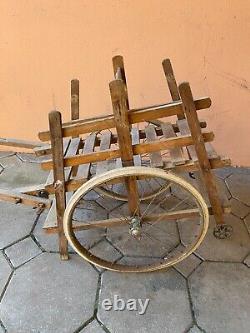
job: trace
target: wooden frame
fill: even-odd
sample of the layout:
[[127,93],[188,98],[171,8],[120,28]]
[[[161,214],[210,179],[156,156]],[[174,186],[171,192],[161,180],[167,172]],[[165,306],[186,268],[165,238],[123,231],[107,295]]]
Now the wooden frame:
[[[208,197],[208,202],[211,206],[210,213],[214,215],[217,224],[224,224],[223,214],[228,211],[228,204],[222,205],[220,194],[212,169],[230,165],[230,159],[219,157],[209,143],[214,139],[214,133],[203,130],[206,126],[206,122],[198,120],[198,110],[210,108],[211,99],[207,97],[197,99],[193,98],[189,83],[184,83],[177,85],[170,59],[165,59],[162,64],[172,101],[165,104],[133,109],[129,106],[128,90],[123,58],[117,55],[113,60],[114,80],[109,84],[113,110],[113,114],[96,118],[84,119],[79,119],[79,81],[75,79],[71,81],[71,121],[62,123],[60,111],[52,111],[49,115],[49,130],[40,132],[38,136],[42,142],[36,143],[23,140],[9,139],[0,139],[0,144],[9,145],[34,149],[35,155],[52,155],[49,159],[41,163],[42,169],[51,171],[46,183],[38,188],[23,189],[22,193],[12,193],[0,190],[0,199],[18,203],[32,205],[40,209],[51,207],[49,215],[52,222],[46,221],[45,225],[49,232],[54,231],[58,232],[60,256],[64,260],[68,259],[68,244],[63,229],[63,219],[67,198],[66,193],[76,190],[91,177],[90,168],[92,163],[98,163],[97,171],[98,175],[106,169],[108,160],[116,159],[116,166],[132,166],[136,162],[139,166],[141,162],[141,155],[149,153],[151,166],[179,172],[200,171],[201,185],[204,197]],[[129,205],[132,213],[137,209],[138,194],[136,180],[130,177],[126,184],[130,196]],[[42,191],[55,195],[55,201],[36,196]],[[176,115],[177,123],[164,123],[161,119]],[[168,149],[172,160],[165,162],[160,154]],[[152,123],[144,129],[137,129],[132,125],[141,123]],[[104,135],[97,134],[104,130],[110,130]],[[111,148],[112,144],[118,144],[118,148]],[[185,158],[184,149],[187,153],[189,159]],[[112,129],[116,129],[116,133],[111,132]],[[49,140],[51,143],[42,143]],[[95,223],[102,225],[101,221]],[[141,142],[144,138],[147,142]]]

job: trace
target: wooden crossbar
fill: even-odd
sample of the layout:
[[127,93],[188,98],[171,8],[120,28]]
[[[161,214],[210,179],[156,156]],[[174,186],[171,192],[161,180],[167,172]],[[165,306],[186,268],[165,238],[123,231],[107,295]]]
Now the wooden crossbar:
[[36,142],[25,140],[10,138],[0,138],[0,145],[5,146],[9,146],[13,147],[22,148],[32,149],[44,146],[44,144],[40,142]]
[[[167,139],[158,140],[154,142],[137,144],[132,146],[133,148],[133,154],[135,155],[154,152],[168,149],[190,145],[193,145],[193,138],[189,135],[181,136],[173,138]],[[64,157],[64,167],[80,165],[80,164],[97,162],[106,160],[107,159],[112,159],[121,157],[120,154],[120,149],[109,150],[96,152],[87,154],[81,154],[74,156]],[[44,170],[49,170],[53,168],[53,160],[48,160],[41,163],[41,165]],[[205,132],[202,134],[205,142],[213,141],[215,135],[211,132]]]
[[[130,124],[138,123],[180,114],[183,114],[182,107],[182,102],[179,101],[161,105],[156,107],[152,107],[140,109],[133,109],[128,111],[128,118]],[[115,124],[114,116],[112,115],[102,117],[98,118],[93,118],[88,120],[84,120],[72,122],[68,125],[62,125],[62,133],[63,137],[80,135],[86,133],[97,132],[102,130],[114,128]],[[206,109],[211,106],[211,98],[206,97],[195,100],[194,102],[197,110]],[[50,140],[50,132],[48,131],[38,133],[40,141],[46,141]]]
[[50,208],[51,204],[51,200],[43,198],[25,194],[18,192],[7,190],[1,189],[0,192],[0,200],[6,201],[17,204],[20,203],[30,206],[38,208]]

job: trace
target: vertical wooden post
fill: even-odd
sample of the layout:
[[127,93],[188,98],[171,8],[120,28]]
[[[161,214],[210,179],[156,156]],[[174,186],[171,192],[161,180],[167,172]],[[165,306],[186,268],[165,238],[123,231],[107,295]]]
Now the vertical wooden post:
[[127,96],[127,108],[129,111],[129,105],[128,94],[126,77],[124,63],[123,57],[121,55],[117,55],[112,58],[113,67],[114,77],[115,79],[119,79],[123,81],[125,85],[125,88]]
[[183,109],[190,129],[191,135],[193,139],[201,173],[208,195],[215,219],[217,224],[224,224],[223,211],[213,173],[212,172],[210,163],[207,154],[204,142],[201,131],[200,124],[198,118],[197,113],[193,99],[192,93],[190,88],[189,83],[185,82],[179,85],[179,90],[182,101]]
[[114,76],[115,79],[120,79],[124,81],[125,85],[127,84],[126,79],[124,63],[123,57],[119,55],[112,57],[113,68]]
[[[173,70],[170,59],[164,59],[162,63],[163,68],[165,76],[167,80],[168,85],[172,99],[173,101],[177,101],[180,100],[180,96],[179,93],[178,88]],[[182,114],[177,116],[179,120],[181,119],[185,119],[185,117],[184,113]]]
[[60,255],[62,260],[68,260],[68,243],[63,230],[63,218],[66,205],[65,185],[64,168],[63,140],[62,135],[62,125],[61,116],[60,112],[56,111],[49,112],[49,124],[51,140],[51,144],[53,164],[54,181],[56,205],[57,219],[58,228],[59,246]]
[[[118,79],[113,81],[109,83],[113,109],[114,116],[117,132],[118,140],[122,163],[123,166],[133,166],[133,154],[132,141],[130,133],[130,126],[128,118],[127,95],[126,88],[123,80]],[[128,192],[128,201],[131,215],[139,214],[139,198],[136,179],[135,177],[130,177],[126,179],[126,185]]]
[[[79,118],[79,80],[75,79],[74,79],[72,80],[71,81],[71,120],[78,120]],[[78,166],[76,166],[72,168],[72,176],[76,176],[78,170]],[[75,136],[73,137],[77,137],[79,136]]]
[[75,120],[79,119],[79,80],[75,79],[74,79],[72,80],[71,81],[71,120]]

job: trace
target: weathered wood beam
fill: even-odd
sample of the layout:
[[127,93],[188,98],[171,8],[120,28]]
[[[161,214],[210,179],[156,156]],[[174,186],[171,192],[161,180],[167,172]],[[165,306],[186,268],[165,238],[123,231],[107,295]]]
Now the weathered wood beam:
[[[143,218],[142,223],[157,222],[155,221],[161,222],[174,221],[178,219],[188,218],[193,217],[199,217],[199,209],[195,208],[193,209],[189,209],[162,213],[158,214],[154,214],[148,215]],[[101,228],[118,227],[127,225],[129,230],[129,227],[127,221],[131,220],[129,216],[128,217],[118,218],[113,218],[102,220],[87,222],[79,221],[72,225],[73,230],[77,231]],[[52,224],[51,229],[47,224],[47,232],[57,232],[57,228]]]
[[4,146],[8,146],[20,148],[33,149],[35,148],[44,146],[44,144],[40,142],[36,142],[25,140],[18,139],[12,138],[0,138],[0,145]]
[[0,192],[0,200],[5,201],[6,201],[17,204],[22,204],[38,208],[50,208],[51,206],[51,200],[38,197],[17,192],[8,190],[5,190],[1,189]]
[[[63,137],[80,135],[86,133],[97,132],[106,129],[115,128],[115,123],[114,116],[112,115],[102,117],[98,118],[93,118],[85,120],[77,120],[68,124],[63,124],[62,129],[62,133]],[[140,109],[136,109],[130,110],[128,112],[129,123],[132,124],[166,117],[181,114],[183,113],[182,108],[182,102],[178,101],[179,102],[173,102],[168,104],[164,104],[159,106]],[[210,98],[206,97],[205,98],[201,98],[194,101],[197,110],[209,108],[211,104]],[[50,140],[50,132],[48,131],[38,133],[40,141],[46,141]]]

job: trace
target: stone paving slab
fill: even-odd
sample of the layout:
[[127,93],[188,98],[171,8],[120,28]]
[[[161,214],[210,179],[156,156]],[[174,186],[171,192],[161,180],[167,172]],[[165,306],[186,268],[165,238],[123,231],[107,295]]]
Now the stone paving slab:
[[250,254],[249,254],[244,261],[245,264],[249,267],[250,267]]
[[22,238],[26,236],[30,233],[36,219],[37,218],[36,211],[30,207],[22,205],[17,205],[5,202],[0,202],[0,210],[1,214],[0,223],[0,249],[1,249]]
[[21,161],[31,163],[41,163],[43,161],[48,159],[48,155],[40,156],[36,156],[35,154],[29,153],[17,153],[17,156]]
[[122,205],[124,203],[122,202],[123,201],[113,200],[110,198],[105,197],[101,196],[95,201],[99,204],[99,205],[103,207],[109,212],[110,212],[114,209]]
[[[132,331],[140,333],[149,332],[183,332],[191,326],[192,322],[190,307],[185,279],[173,269],[170,269],[166,272],[159,272],[143,274],[122,274],[110,272],[104,272],[102,282],[102,286],[99,303],[98,313],[98,317],[109,330],[113,333],[119,332],[120,333]],[[105,311],[101,304],[104,299],[109,299],[114,300],[114,294],[125,300],[141,298],[144,303],[147,298],[150,300],[145,315],[139,315],[138,311],[115,311],[113,308],[109,311]]]
[[[197,254],[202,258],[206,260],[221,261],[232,261],[241,262],[250,251],[250,240],[249,235],[243,221],[236,217],[231,214],[227,214],[229,215],[225,215],[225,222],[233,226],[233,233],[231,237],[226,239],[221,240],[214,237],[213,232],[215,224],[214,218],[210,216],[209,228],[204,240],[196,251]],[[189,229],[191,230],[193,229],[189,227],[192,221],[188,222],[184,221],[179,224],[181,233],[182,240],[185,245],[187,239],[189,239]]]
[[95,319],[94,321],[93,321],[83,329],[79,332],[82,333],[103,333],[105,332],[100,325]]
[[236,168],[234,167],[225,167],[227,168],[223,168],[214,170],[214,173],[220,178],[224,180],[229,176],[235,172],[237,172]]
[[29,237],[9,247],[5,250],[5,252],[14,267],[17,267],[28,261],[38,255],[42,252],[35,242],[33,240],[31,237]]
[[233,198],[231,198],[229,202],[230,202],[231,208],[231,213],[242,219],[246,217],[250,212],[250,207],[247,206],[238,200]]
[[55,232],[55,234],[46,234],[45,230],[43,228],[42,230],[43,226],[47,213],[49,212],[46,210],[40,215],[33,232],[33,234],[36,239],[41,246],[45,251],[52,252],[58,252],[58,236]]
[[250,235],[250,215],[248,215],[244,220],[246,227]]
[[98,274],[89,264],[83,262],[77,255],[71,256],[71,260],[64,262],[59,260],[57,254],[46,254],[44,253],[22,266],[15,272],[5,293],[0,306],[0,317],[9,333],[29,333],[33,332],[46,333],[69,333],[73,332],[82,325],[87,320],[93,316]]
[[[174,266],[175,268],[176,269],[186,277],[188,277],[196,268],[201,262],[203,261],[193,254],[192,254],[189,256],[184,260],[183,260]],[[176,249],[175,253],[178,253],[178,251],[183,250],[185,246],[181,245]]]
[[0,151],[0,159],[8,156],[14,155],[16,153],[9,151]]
[[16,189],[19,187],[23,187],[31,185],[39,184],[43,184],[46,180],[48,175],[48,172],[41,169],[40,165],[32,163],[24,163],[20,160],[15,156],[10,156],[5,158],[1,158],[0,162],[4,169],[0,176],[0,188],[9,189]]
[[[100,258],[105,260],[105,259],[111,262],[115,262],[116,261],[122,257],[122,254],[117,251],[107,240],[104,239],[99,242],[92,248],[90,250],[92,254]],[[97,267],[99,271],[102,268]]]
[[187,332],[190,333],[202,333],[202,331],[195,325]]
[[193,273],[189,279],[190,290],[194,308],[195,317],[199,326],[207,332],[216,333],[249,333],[250,321],[249,311],[250,297],[250,271],[245,265],[237,263],[213,263],[205,262]]
[[250,174],[247,174],[241,173],[239,174],[233,174],[226,179],[226,182],[233,197],[239,200],[243,203],[249,206],[250,206]]
[[9,264],[4,256],[2,252],[0,252],[0,295],[1,295],[3,291],[8,280],[12,270]]

